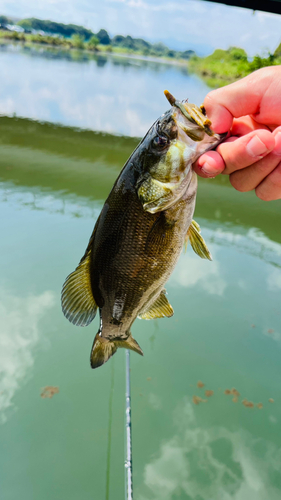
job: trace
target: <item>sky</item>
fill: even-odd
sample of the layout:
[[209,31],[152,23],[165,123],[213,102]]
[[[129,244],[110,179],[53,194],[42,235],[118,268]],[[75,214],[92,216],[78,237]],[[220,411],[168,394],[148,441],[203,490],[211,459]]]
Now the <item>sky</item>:
[[162,41],[172,48],[180,50],[194,49],[200,55],[205,55],[212,52],[216,48],[226,49],[230,46],[239,46],[244,48],[251,57],[257,53],[266,55],[267,51],[273,52],[281,40],[281,19],[280,15],[227,6],[199,0],[177,0],[173,1],[163,0],[27,0],[0,0],[0,14],[13,16],[21,18],[36,17],[66,23],[82,24],[95,32],[104,27],[111,35],[120,34],[143,38],[153,41]]

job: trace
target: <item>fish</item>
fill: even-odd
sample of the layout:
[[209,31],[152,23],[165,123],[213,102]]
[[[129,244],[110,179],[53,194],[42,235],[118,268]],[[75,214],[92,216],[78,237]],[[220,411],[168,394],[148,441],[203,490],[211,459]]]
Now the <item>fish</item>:
[[61,304],[64,315],[74,325],[85,327],[92,323],[99,308],[100,325],[92,346],[90,364],[93,369],[105,364],[119,348],[127,348],[143,356],[143,351],[130,332],[136,318],[148,320],[173,316],[174,312],[168,300],[164,285],[169,279],[183,249],[189,241],[194,251],[202,258],[211,259],[211,255],[201,234],[200,226],[193,219],[197,189],[197,176],[191,166],[201,154],[216,147],[226,135],[213,133],[204,108],[176,99],[169,92],[164,91],[171,106],[151,127],[126,162],[101,210],[85,252],[77,268],[66,278],[62,290]]

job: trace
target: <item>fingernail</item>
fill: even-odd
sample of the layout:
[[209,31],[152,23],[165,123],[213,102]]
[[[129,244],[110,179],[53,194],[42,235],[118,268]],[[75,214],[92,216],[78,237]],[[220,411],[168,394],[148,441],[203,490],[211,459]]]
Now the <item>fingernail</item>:
[[254,136],[249,142],[246,146],[246,150],[250,156],[255,157],[261,156],[268,152],[269,151],[265,144],[264,144],[258,136]]
[[206,175],[209,176],[213,176],[214,174],[214,169],[208,162],[204,162],[203,165],[200,166],[201,171]]
[[281,132],[278,132],[275,136],[275,146],[273,152],[275,154],[278,156],[281,156]]

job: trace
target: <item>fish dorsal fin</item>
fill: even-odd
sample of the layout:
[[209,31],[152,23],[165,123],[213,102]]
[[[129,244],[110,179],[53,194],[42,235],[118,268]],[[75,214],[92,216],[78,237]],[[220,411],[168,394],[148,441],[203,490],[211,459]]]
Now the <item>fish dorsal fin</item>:
[[189,239],[193,249],[196,254],[205,259],[212,260],[212,257],[203,238],[201,234],[201,230],[199,224],[195,221],[193,220],[188,230],[186,235],[184,244],[186,249],[188,241]]
[[63,286],[61,300],[63,313],[67,319],[75,325],[80,326],[86,326],[94,319],[98,307],[93,297],[90,276],[90,259],[91,249],[80,263],[74,272],[67,277]]
[[91,353],[91,359],[90,359],[92,369],[97,368],[105,363],[114,355],[118,348],[124,348],[132,350],[136,352],[141,355],[143,355],[143,352],[139,345],[134,338],[130,334],[127,339],[123,340],[113,340],[111,341],[107,339],[102,337],[99,331],[96,335],[93,345]]
[[173,316],[174,312],[173,309],[165,295],[165,290],[162,290],[160,294],[154,303],[146,310],[138,316],[140,319],[144,319],[148,320],[156,318],[169,317]]

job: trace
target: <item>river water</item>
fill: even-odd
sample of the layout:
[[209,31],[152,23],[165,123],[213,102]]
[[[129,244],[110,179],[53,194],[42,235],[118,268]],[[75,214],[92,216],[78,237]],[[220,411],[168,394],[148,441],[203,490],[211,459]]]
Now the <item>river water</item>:
[[[5,47],[0,54],[0,163],[1,249],[0,272],[0,470],[1,500],[124,499],[124,464],[125,352],[121,350],[102,368],[92,371],[89,366],[89,355],[93,339],[98,329],[98,318],[86,329],[74,327],[61,315],[60,290],[65,277],[75,268],[83,254],[100,209],[120,169],[138,142],[133,136],[141,136],[157,116],[167,108],[162,92],[166,87],[180,98],[188,96],[199,104],[208,90],[203,82],[177,67],[124,59],[117,63],[111,58],[100,64],[97,59],[88,60]],[[237,193],[223,177],[212,180],[200,180],[195,217],[213,256],[213,262],[203,261],[188,247],[166,287],[175,312],[171,319],[134,322],[133,333],[146,355],[131,354],[134,498],[140,500],[279,500],[281,492],[281,402],[280,385],[281,344],[281,202],[262,203],[253,193]],[[49,386],[57,388],[52,398],[41,398],[42,391]]]

